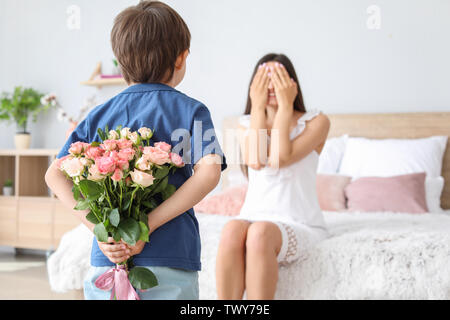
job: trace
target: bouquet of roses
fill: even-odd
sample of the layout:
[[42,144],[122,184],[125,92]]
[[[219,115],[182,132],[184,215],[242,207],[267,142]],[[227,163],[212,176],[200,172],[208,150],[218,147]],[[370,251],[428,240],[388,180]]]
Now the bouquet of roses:
[[[94,233],[99,242],[107,242],[110,236],[117,242],[122,241],[132,246],[139,240],[149,242],[148,214],[163,201],[170,197],[175,192],[176,187],[168,183],[168,175],[184,165],[181,157],[177,154],[171,152],[171,146],[164,142],[158,142],[150,147],[150,139],[153,134],[151,129],[143,127],[136,132],[132,132],[129,128],[123,128],[119,126],[114,130],[109,130],[107,125],[105,130],[100,129],[96,130],[102,142],[85,143],[81,142],[75,142],[71,144],[68,155],[58,160],[57,166],[67,177],[73,181],[73,195],[78,202],[74,209],[91,211],[86,215],[87,220],[95,224]],[[146,268],[133,266],[132,257],[126,261],[117,265],[96,280],[96,287],[106,290],[111,290],[111,299],[140,299],[134,289],[146,290],[157,285],[157,280],[154,274]]]

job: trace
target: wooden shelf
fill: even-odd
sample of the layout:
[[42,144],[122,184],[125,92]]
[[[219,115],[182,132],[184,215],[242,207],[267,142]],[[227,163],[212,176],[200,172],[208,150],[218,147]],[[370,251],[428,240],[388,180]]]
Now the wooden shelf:
[[80,83],[81,85],[94,86],[101,88],[102,86],[115,85],[126,85],[126,81],[122,78],[107,78],[103,79],[98,79],[83,81]]
[[94,71],[88,80],[80,82],[81,85],[94,86],[96,86],[99,90],[103,86],[122,85],[126,86],[127,84],[123,77],[119,78],[100,78],[101,72],[101,62],[99,62],[96,67]]
[[8,150],[0,148],[0,184],[9,179],[13,180],[14,196],[6,196],[0,195],[0,245],[47,250],[55,249],[58,245],[61,237],[64,233],[79,225],[80,221],[73,215],[73,211],[64,207],[62,203],[45,184],[45,174],[50,164],[56,157],[59,151],[55,149],[32,149],[20,150],[14,149]]

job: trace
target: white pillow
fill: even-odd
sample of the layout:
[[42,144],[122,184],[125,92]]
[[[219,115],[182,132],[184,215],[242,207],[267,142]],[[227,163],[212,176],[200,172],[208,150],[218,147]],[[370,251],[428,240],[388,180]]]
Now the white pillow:
[[373,139],[349,137],[347,141],[346,148],[339,170],[339,174],[351,176],[355,178],[359,177],[376,176],[383,177],[422,172],[426,172],[428,177],[437,177],[441,176],[443,158],[447,142],[448,137],[444,136],[434,136],[434,137],[415,139]]
[[340,164],[344,153],[348,136],[347,134],[341,136],[328,139],[325,144],[320,155],[319,160],[317,172],[321,174],[337,174],[339,169]]
[[441,207],[441,197],[444,185],[444,178],[442,177],[432,178],[427,177],[425,183],[426,199],[427,203],[428,211],[432,213],[436,213],[443,212],[443,210]]

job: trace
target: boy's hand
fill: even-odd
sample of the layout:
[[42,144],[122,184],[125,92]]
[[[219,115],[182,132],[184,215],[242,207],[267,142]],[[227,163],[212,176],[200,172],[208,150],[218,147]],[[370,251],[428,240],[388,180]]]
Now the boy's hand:
[[131,246],[127,244],[127,247],[130,253],[129,255],[132,256],[136,255],[141,253],[145,245],[147,243],[141,240],[138,240],[134,246]]
[[128,248],[126,244],[121,242],[115,242],[113,238],[109,236],[107,244],[106,242],[101,242],[97,240],[100,249],[107,258],[112,262],[116,264],[121,263],[125,261],[131,256],[131,252],[130,248]]

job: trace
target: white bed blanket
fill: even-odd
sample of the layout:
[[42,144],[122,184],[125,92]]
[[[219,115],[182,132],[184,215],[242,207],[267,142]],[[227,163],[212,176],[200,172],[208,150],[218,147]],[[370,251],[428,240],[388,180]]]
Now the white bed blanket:
[[[419,215],[392,213],[347,213],[323,212],[332,236],[308,251],[305,259],[280,268],[276,299],[450,299],[450,229],[450,214],[423,214]],[[92,239],[86,228],[81,226],[64,235],[58,250],[49,258],[48,265],[50,284],[54,290],[61,291],[81,288],[83,278],[88,268],[90,246],[84,241],[80,241],[80,237]],[[202,270],[199,275],[200,299],[216,299],[215,278],[215,261],[221,229],[230,217],[197,213],[200,226],[202,245]]]

